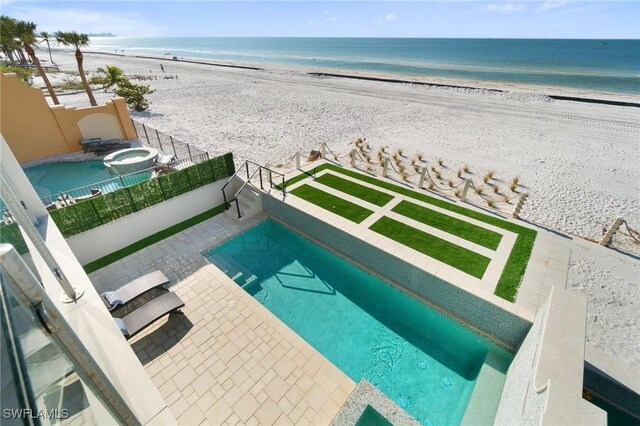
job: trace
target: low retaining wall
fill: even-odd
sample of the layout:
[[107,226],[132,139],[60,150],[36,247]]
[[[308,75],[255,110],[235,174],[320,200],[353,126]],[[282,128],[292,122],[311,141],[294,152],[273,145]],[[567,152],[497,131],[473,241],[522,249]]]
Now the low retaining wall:
[[222,204],[223,200],[221,188],[227,182],[226,178],[160,203],[66,239],[68,244],[80,263],[84,265],[132,244],[140,240]]

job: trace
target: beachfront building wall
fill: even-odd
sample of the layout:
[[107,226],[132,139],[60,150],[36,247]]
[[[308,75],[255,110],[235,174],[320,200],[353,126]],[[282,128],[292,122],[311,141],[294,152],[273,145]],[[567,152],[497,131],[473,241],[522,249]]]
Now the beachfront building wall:
[[28,86],[13,74],[0,72],[0,103],[2,107],[0,118],[0,131],[17,159],[21,163],[63,153],[79,151],[81,147],[78,142],[83,138],[101,137],[105,139],[119,138],[125,140],[136,139],[137,135],[124,99],[116,97],[100,106],[83,108],[68,108],[63,105],[50,106],[41,89]]
[[[74,303],[64,303],[60,296],[64,293],[61,285],[46,262],[40,249],[23,233],[29,252],[23,255],[22,259],[45,290],[57,309],[86,349],[89,355],[98,365],[109,381],[131,410],[140,424],[176,424],[175,418],[129,344],[125,339],[102,302],[99,295],[45,208],[4,139],[0,136],[0,169],[4,191],[10,190],[24,207],[27,218],[36,228],[40,240],[52,255],[60,270],[74,288],[81,288],[85,293]],[[108,414],[100,409],[101,405],[90,388],[84,388],[96,424],[115,424]],[[22,228],[27,225],[13,210],[12,213]],[[14,408],[4,404],[2,408]],[[3,272],[6,265],[2,265]]]

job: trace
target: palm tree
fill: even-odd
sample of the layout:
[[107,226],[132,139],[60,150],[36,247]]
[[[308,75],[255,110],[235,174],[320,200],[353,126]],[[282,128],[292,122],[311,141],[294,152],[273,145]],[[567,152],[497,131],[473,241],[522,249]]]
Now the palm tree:
[[51,64],[55,64],[52,58],[51,51],[50,42],[54,41],[53,35],[49,33],[46,31],[41,31],[39,34],[40,40],[46,42],[48,48],[48,52],[50,57],[50,60]]
[[14,54],[19,48],[19,44],[16,39],[16,20],[5,15],[0,15],[0,44],[2,51],[10,61],[11,65],[15,65],[15,59]]
[[94,97],[86,77],[83,66],[83,56],[80,47],[88,46],[89,42],[89,38],[87,34],[81,34],[74,31],[66,32],[58,31],[55,35],[57,42],[67,46],[72,46],[76,48],[75,56],[78,64],[78,67],[82,83],[87,93],[92,106],[97,106],[97,103]]
[[33,43],[37,42],[35,30],[37,25],[32,22],[17,21],[15,27],[15,32],[17,37],[34,64],[35,65],[45,84],[52,100],[57,106],[59,103],[58,99],[51,84],[38,59],[32,46]]
[[120,68],[116,66],[112,66],[106,65],[105,68],[98,68],[97,72],[105,74],[104,81],[104,91],[106,92],[108,88],[123,81],[125,79],[124,75],[124,71]]

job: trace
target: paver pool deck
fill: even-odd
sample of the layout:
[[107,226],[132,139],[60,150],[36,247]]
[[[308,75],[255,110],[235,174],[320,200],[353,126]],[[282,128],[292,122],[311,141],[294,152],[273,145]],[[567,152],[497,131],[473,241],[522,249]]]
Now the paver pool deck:
[[171,281],[170,289],[178,294],[185,303],[184,315],[169,315],[129,342],[180,424],[251,425],[293,424],[326,425],[334,418],[355,387],[355,383],[222,272],[206,260],[200,253],[264,219],[264,214],[239,223],[222,214],[135,253],[90,275],[92,281],[99,291],[117,288],[132,278],[157,269],[162,270]]

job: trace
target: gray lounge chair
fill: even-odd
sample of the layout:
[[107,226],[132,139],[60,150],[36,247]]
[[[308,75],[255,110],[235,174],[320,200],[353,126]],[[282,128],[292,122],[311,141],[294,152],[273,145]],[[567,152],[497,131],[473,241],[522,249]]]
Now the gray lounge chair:
[[108,293],[116,293],[117,299],[121,301],[121,304],[113,306],[109,301],[107,297],[107,293],[102,293],[101,298],[108,310],[112,311],[119,307],[128,303],[134,299],[145,294],[150,291],[158,288],[162,288],[170,281],[161,271],[157,270],[158,271],[151,272],[128,283],[119,289]]
[[166,292],[160,296],[151,300],[120,319],[126,328],[123,333],[127,339],[132,337],[162,317],[173,312],[183,314],[179,309],[185,305],[183,301],[173,292]]

